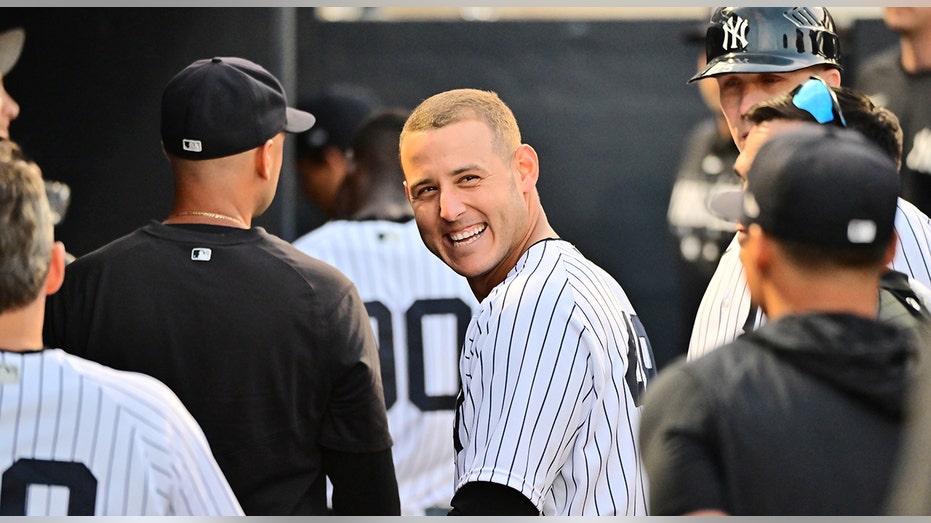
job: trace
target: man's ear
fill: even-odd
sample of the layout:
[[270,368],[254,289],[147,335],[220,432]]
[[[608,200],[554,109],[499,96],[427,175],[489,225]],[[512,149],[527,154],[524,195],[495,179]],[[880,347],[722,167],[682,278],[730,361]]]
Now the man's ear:
[[63,283],[65,268],[65,249],[62,242],[56,241],[53,245],[51,250],[49,270],[46,278],[45,291],[45,295],[51,295],[58,291]]
[[269,139],[263,144],[255,149],[256,153],[256,171],[263,179],[267,180],[271,178],[272,170],[274,168],[273,155],[274,143],[273,139]]
[[841,74],[839,70],[832,67],[830,67],[825,70],[821,72],[817,75],[825,81],[829,86],[834,87],[839,87],[841,84]]
[[887,247],[886,252],[884,256],[883,263],[884,266],[888,266],[892,261],[895,257],[896,249],[899,239],[897,230],[895,231]]
[[411,196],[410,190],[406,180],[405,179],[402,183],[408,200],[410,202],[412,201]]
[[520,177],[519,182],[524,190],[528,191],[534,187],[537,181],[539,173],[539,160],[536,152],[529,144],[521,144],[515,152],[514,160]]
[[[746,269],[759,273],[766,271],[771,263],[773,246],[771,238],[765,234],[761,227],[757,224],[752,224],[747,228],[745,238],[740,245],[740,258]],[[751,264],[751,268],[746,266]]]

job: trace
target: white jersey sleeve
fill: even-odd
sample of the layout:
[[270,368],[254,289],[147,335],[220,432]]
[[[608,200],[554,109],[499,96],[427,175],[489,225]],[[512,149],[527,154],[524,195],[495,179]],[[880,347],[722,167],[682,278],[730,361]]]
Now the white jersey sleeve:
[[931,287],[931,219],[911,203],[899,197],[897,212],[895,219],[895,227],[898,238],[896,252],[890,268],[907,274],[912,278],[927,287]]
[[[766,320],[762,311],[751,303],[750,294],[739,257],[739,246],[736,235],[722,256],[699,305],[690,339],[687,358],[692,360],[734,340],[740,334],[760,327]],[[906,200],[899,197],[895,223],[898,240],[894,258],[888,267],[906,274],[926,287],[931,287],[931,219]]]
[[141,374],[119,371],[51,349],[28,353],[0,351],[0,467],[3,471],[0,513],[7,514],[55,516],[66,515],[187,515],[191,516],[242,515],[242,510],[213,457],[201,429],[173,393],[159,381]]
[[649,341],[621,285],[563,241],[544,241],[531,247],[504,281],[482,302],[480,313],[469,327],[460,369],[463,391],[459,399],[455,437],[457,452],[457,489],[470,481],[489,481],[509,486],[523,493],[545,515],[646,515],[646,484],[636,439],[640,414],[638,398],[648,379],[655,373]]

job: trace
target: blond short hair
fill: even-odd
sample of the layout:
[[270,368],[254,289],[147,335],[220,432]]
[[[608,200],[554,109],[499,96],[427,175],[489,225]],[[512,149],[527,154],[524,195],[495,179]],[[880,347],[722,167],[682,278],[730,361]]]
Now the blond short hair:
[[400,136],[400,144],[411,133],[430,131],[463,121],[476,120],[483,122],[490,127],[494,135],[494,145],[501,157],[507,160],[521,144],[521,136],[518,124],[511,110],[498,96],[495,92],[475,89],[455,89],[437,94],[426,99],[412,111]]

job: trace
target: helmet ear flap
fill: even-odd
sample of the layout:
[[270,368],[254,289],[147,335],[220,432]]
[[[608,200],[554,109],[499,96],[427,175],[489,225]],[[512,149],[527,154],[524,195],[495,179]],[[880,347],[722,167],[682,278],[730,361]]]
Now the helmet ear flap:
[[740,73],[788,72],[816,65],[824,64],[841,69],[840,61],[841,57],[840,41],[833,18],[825,8],[817,7],[719,7],[712,12],[705,40],[707,64],[703,70],[691,78],[689,82],[721,74]]

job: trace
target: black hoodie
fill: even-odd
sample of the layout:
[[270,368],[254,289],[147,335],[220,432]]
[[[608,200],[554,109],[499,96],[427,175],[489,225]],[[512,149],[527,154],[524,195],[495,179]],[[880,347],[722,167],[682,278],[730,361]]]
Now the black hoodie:
[[913,350],[906,333],[885,323],[844,314],[814,314],[785,317],[738,338],[732,343],[691,362],[680,361],[661,372],[646,392],[640,439],[650,484],[650,515],[678,514],[713,507],[737,515],[881,515],[899,444],[908,370]]

